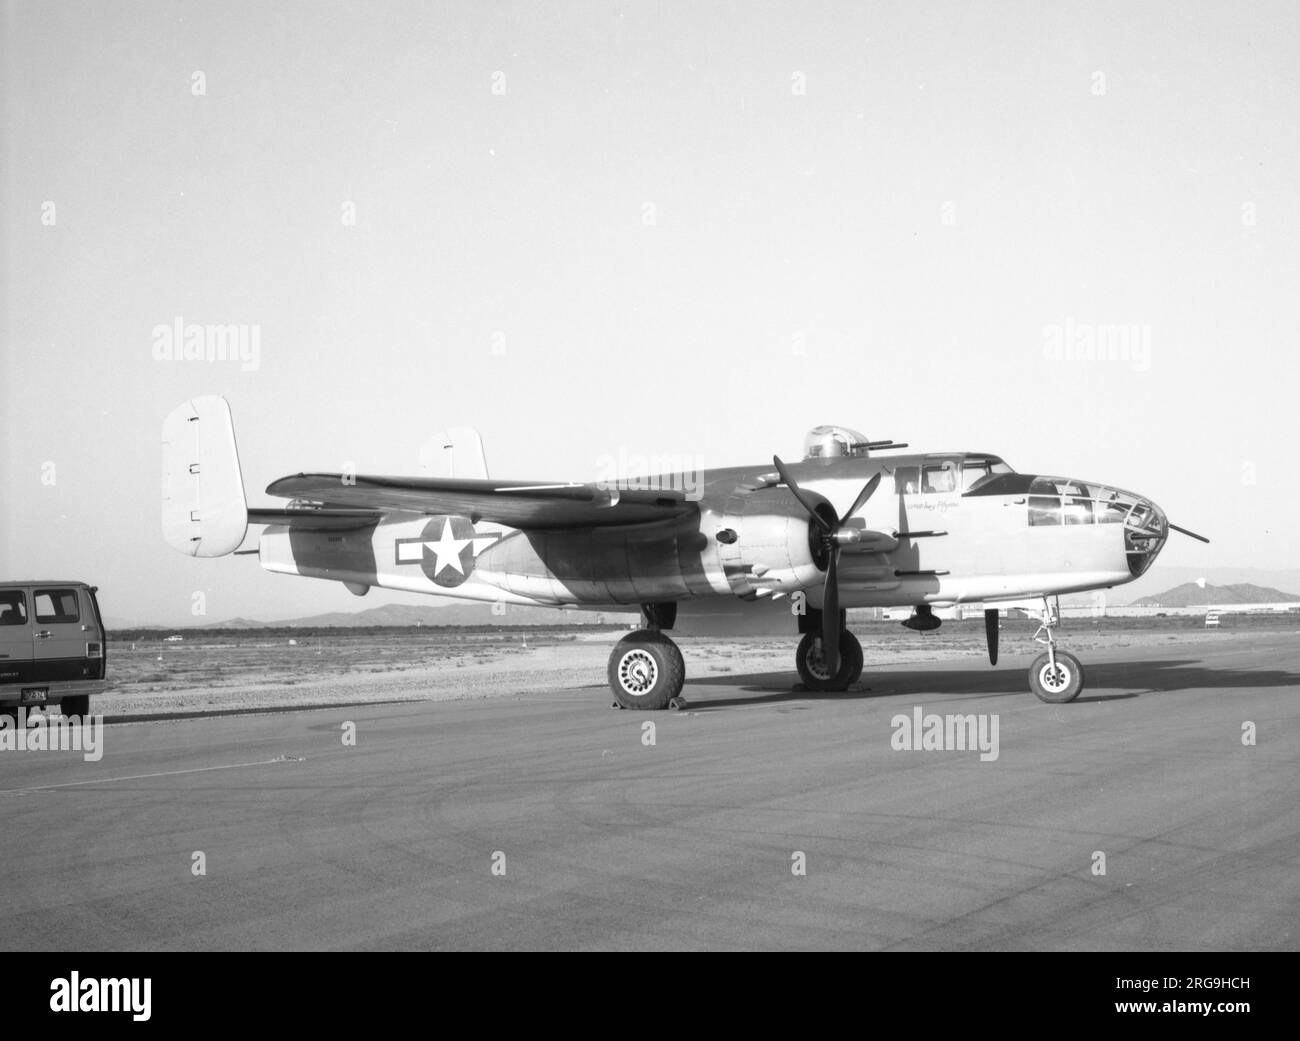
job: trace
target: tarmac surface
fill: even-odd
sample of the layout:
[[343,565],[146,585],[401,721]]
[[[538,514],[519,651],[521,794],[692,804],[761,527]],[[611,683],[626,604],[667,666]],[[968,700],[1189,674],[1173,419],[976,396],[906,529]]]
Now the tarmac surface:
[[[793,690],[795,672],[688,678],[685,712],[615,712],[604,684],[545,694],[107,726],[102,760],[86,763],[79,752],[0,751],[0,948],[11,950],[224,949],[1025,949],[1220,950],[1300,948],[1300,634],[1211,635],[1189,646],[1116,648],[1084,663],[1089,686],[1075,704],[1043,705],[1026,690],[1027,657],[1005,658],[995,670],[979,659],[868,672],[858,690],[834,696]],[[895,751],[893,718],[923,712],[997,715],[998,758],[982,762],[978,751]],[[356,745],[344,745],[345,723],[355,724]]]

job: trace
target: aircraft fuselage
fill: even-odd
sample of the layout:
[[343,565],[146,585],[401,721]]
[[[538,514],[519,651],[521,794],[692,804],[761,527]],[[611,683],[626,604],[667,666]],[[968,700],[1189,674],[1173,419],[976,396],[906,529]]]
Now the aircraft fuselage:
[[[692,497],[672,518],[649,523],[584,529],[524,531],[465,518],[390,511],[375,523],[349,532],[304,531],[271,524],[260,539],[260,561],[267,570],[346,582],[358,593],[371,586],[474,600],[535,605],[613,606],[731,596],[749,600],[805,593],[811,606],[819,608],[822,570],[808,516],[769,465],[709,470],[689,479],[673,474],[640,479],[631,486],[644,488],[693,488]],[[1143,573],[1168,535],[1164,515],[1153,502],[1096,482],[1015,474],[996,457],[973,453],[930,453],[803,461],[787,468],[800,485],[840,515],[871,476],[881,474],[880,488],[847,524],[861,530],[861,541],[845,546],[839,565],[840,607],[946,604],[1069,593],[1120,585]]]

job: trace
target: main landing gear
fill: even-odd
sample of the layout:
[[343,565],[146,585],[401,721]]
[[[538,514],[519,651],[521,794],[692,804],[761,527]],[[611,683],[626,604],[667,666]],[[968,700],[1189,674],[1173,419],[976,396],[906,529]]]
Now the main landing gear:
[[624,709],[657,710],[680,707],[680,697],[685,675],[684,661],[677,645],[660,630],[672,628],[676,615],[676,603],[641,605],[646,626],[623,637],[614,647],[608,662],[607,677],[617,707]]
[[1028,674],[1030,690],[1042,701],[1057,704],[1066,703],[1075,699],[1084,688],[1084,673],[1082,665],[1076,657],[1057,648],[1053,631],[1059,624],[1059,618],[1045,596],[1042,622],[1033,639],[1047,647],[1047,651],[1036,658],[1030,668]]
[[[684,663],[679,648],[662,630],[672,628],[676,618],[676,604],[642,604],[645,627],[627,634],[615,646],[608,660],[607,676],[615,707],[622,709],[657,710],[682,708],[685,703],[681,696],[685,675]],[[811,608],[798,619],[803,635],[796,653],[796,668],[806,688],[813,691],[842,692],[859,679],[863,670],[864,655],[859,640],[847,629],[846,612],[840,611],[838,668],[834,676],[829,675],[822,650],[822,613]]]
[[859,679],[863,670],[864,658],[862,648],[855,635],[847,629],[846,612],[840,611],[839,642],[839,665],[835,675],[831,676],[827,670],[822,648],[822,623],[820,610],[812,609],[800,618],[800,628],[803,634],[796,653],[796,667],[805,687],[810,690],[830,692],[842,692]]

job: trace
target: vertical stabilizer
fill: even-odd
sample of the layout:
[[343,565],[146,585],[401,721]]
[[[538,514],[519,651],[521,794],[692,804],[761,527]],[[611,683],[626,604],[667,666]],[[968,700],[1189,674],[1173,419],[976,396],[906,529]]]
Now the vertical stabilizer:
[[442,474],[445,468],[447,476],[455,478],[476,479],[487,479],[489,475],[482,439],[476,428],[461,426],[438,432],[422,447],[420,460],[421,470],[430,475]]
[[247,509],[229,404],[220,396],[201,396],[190,399],[170,413],[164,421],[162,435],[162,523],[164,538],[174,548],[190,556],[215,557],[233,553],[243,541],[247,530]]

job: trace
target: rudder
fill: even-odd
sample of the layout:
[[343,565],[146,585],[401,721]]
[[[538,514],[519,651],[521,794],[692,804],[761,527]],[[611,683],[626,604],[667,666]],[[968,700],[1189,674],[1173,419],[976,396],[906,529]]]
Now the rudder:
[[248,514],[229,404],[223,397],[209,395],[192,398],[171,412],[162,423],[162,523],[164,538],[175,549],[190,556],[216,557],[235,552],[247,533]]

